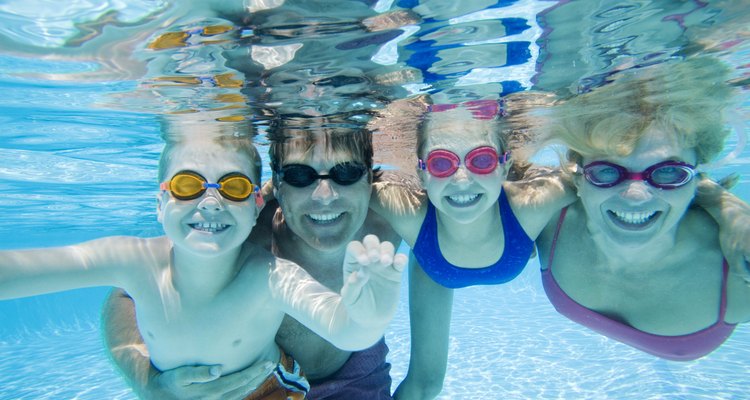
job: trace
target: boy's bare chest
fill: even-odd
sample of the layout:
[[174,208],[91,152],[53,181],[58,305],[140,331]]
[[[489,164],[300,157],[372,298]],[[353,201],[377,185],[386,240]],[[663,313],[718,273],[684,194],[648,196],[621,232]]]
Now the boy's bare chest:
[[148,299],[136,299],[136,309],[139,330],[148,348],[152,361],[157,368],[164,370],[183,365],[208,365],[221,364],[223,373],[243,368],[258,360],[272,359],[277,354],[274,340],[275,334],[282,321],[284,314],[271,304],[266,292],[255,292],[248,290],[219,296],[212,301],[196,304],[178,296],[174,293]]

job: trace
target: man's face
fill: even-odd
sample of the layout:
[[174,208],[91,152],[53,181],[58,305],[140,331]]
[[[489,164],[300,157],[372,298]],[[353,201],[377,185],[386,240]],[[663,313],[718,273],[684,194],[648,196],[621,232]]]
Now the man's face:
[[[367,172],[359,180],[350,185],[343,185],[335,182],[331,179],[317,179],[305,187],[295,187],[280,179],[276,184],[275,195],[279,203],[287,226],[309,246],[320,251],[340,251],[352,240],[361,238],[355,236],[362,226],[368,213],[371,190]],[[331,153],[323,144],[319,143],[308,153],[290,147],[281,167],[293,164],[300,164],[309,166],[322,175],[328,175],[331,168],[338,164],[356,160],[351,154]]]

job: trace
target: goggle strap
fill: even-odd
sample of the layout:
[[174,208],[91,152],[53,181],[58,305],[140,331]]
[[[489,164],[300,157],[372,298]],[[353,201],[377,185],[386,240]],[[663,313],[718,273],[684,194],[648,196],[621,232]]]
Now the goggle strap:
[[510,160],[511,152],[509,151],[505,151],[499,158],[499,162],[500,164],[504,164],[508,162]]

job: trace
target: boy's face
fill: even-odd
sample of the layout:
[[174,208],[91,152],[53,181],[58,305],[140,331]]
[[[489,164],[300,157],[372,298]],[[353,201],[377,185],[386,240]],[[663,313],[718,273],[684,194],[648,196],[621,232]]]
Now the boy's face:
[[[209,188],[199,197],[192,200],[179,200],[168,191],[162,191],[159,197],[159,220],[163,225],[165,233],[172,241],[174,246],[196,254],[207,255],[217,255],[239,247],[246,239],[255,224],[259,209],[256,205],[254,193],[245,201],[233,201],[225,198],[214,188]],[[259,184],[251,174],[252,159],[245,154],[223,148],[216,144],[202,141],[198,143],[180,145],[174,150],[172,158],[167,168],[165,176],[169,180],[178,172],[187,170],[196,172],[201,175],[210,183],[215,183],[226,174],[238,172],[250,178],[254,184]]]
[[[369,208],[371,189],[367,172],[358,181],[350,185],[341,185],[330,179],[318,179],[305,187],[295,187],[281,180],[276,183],[275,196],[279,203],[287,226],[311,247],[323,251],[336,251],[341,249],[354,239],[363,239],[354,237],[364,224]],[[311,166],[318,174],[327,175],[332,167],[338,164],[354,160],[351,154],[332,154],[321,144],[316,144],[312,150],[306,154],[301,150],[289,147],[282,166],[293,164],[301,164]]]

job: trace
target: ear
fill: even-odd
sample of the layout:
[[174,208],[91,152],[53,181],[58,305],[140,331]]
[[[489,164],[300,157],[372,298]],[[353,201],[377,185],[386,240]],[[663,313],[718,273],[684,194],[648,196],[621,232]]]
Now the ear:
[[572,181],[576,189],[576,193],[580,198],[581,189],[586,182],[585,183],[585,178],[582,173],[578,173],[578,169],[580,169],[580,166],[576,164],[575,166],[576,170],[572,173]]
[[503,174],[503,179],[506,181],[513,164],[513,159],[508,159],[503,165],[502,163],[503,169],[504,167]]
[[424,167],[424,162],[420,159],[419,159],[417,164],[415,167],[416,174],[419,179],[422,186],[423,187],[425,186],[427,174],[426,167]]
[[259,215],[261,210],[262,210],[265,205],[265,202],[261,190],[256,190],[255,194],[254,192],[255,203],[257,214],[255,215]]
[[164,205],[168,200],[165,196],[168,196],[167,192],[163,190],[162,190],[156,195],[157,205],[157,209],[156,207],[157,215],[157,220],[159,223],[163,223]]

